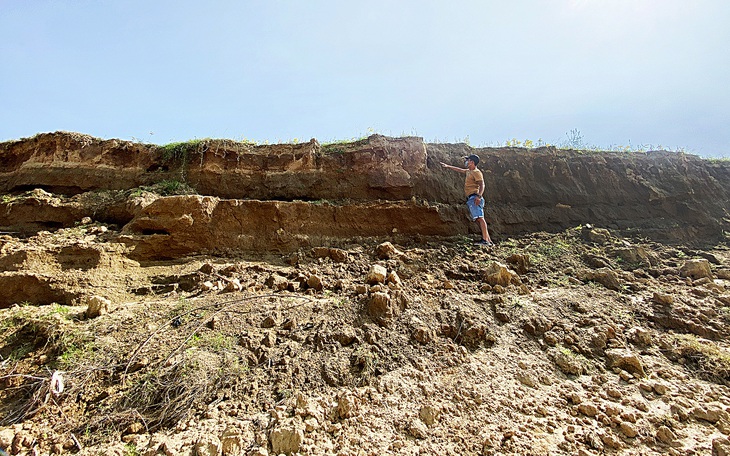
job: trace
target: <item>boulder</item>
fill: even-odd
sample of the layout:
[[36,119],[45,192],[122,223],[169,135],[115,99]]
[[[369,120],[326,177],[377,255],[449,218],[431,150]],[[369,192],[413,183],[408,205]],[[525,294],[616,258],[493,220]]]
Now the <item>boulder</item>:
[[695,280],[706,277],[712,279],[713,277],[711,270],[709,261],[705,259],[692,259],[686,261],[680,268],[680,276],[685,277],[689,277]]
[[318,291],[320,291],[323,289],[323,285],[322,280],[318,275],[312,275],[307,278],[307,286]]
[[511,283],[520,284],[521,282],[518,275],[505,264],[496,261],[489,264],[483,272],[483,279],[492,286],[499,285],[503,287],[508,287]]
[[375,252],[376,256],[380,259],[387,259],[396,258],[404,254],[391,243],[389,242],[385,242],[380,244],[376,247]]
[[581,229],[581,237],[585,240],[597,244],[603,245],[609,243],[611,239],[611,235],[609,231],[605,229],[598,228],[594,228],[590,225],[587,225]]
[[719,437],[712,440],[712,456],[730,456],[730,440],[725,437]]
[[220,440],[216,436],[210,435],[204,435],[195,443],[194,450],[194,454],[197,456],[218,456],[222,453],[222,448]]
[[285,454],[287,455],[299,452],[302,443],[304,439],[304,432],[292,422],[288,422],[278,426],[271,431],[269,438],[274,454]]
[[633,374],[638,374],[641,378],[646,376],[642,361],[638,355],[626,349],[610,349],[605,352],[609,367],[617,367]]
[[530,267],[530,256],[526,254],[520,254],[516,253],[511,255],[506,259],[507,263],[514,265],[518,273],[523,274],[529,271]]
[[396,310],[389,295],[387,293],[377,292],[371,295],[367,304],[367,313],[379,323],[383,325],[387,325],[390,319],[396,314]]
[[265,280],[265,285],[275,290],[280,291],[286,290],[288,286],[288,280],[281,276],[276,274],[272,274]]
[[387,275],[387,269],[383,266],[376,264],[372,265],[366,277],[366,282],[372,285],[381,283],[385,283]]
[[600,284],[609,289],[616,290],[621,290],[621,283],[615,271],[608,268],[600,268],[595,270],[588,270],[580,273],[578,278],[584,281],[592,281]]
[[109,299],[99,296],[91,296],[86,299],[86,307],[87,305],[86,316],[88,318],[95,318],[107,313],[108,313],[111,306],[111,302]]

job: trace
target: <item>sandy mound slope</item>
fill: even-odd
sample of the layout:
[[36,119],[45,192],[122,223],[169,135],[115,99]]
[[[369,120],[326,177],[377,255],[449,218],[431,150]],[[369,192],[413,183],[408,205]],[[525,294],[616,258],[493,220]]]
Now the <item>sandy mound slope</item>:
[[[141,264],[126,257],[124,244],[108,241],[118,236],[97,223],[26,238],[2,237],[3,289],[16,286],[25,301],[1,311],[2,401],[0,444],[12,454],[290,454],[705,454],[726,451],[730,429],[730,359],[727,344],[730,297],[730,254],[724,244],[708,250],[678,248],[587,227],[511,238],[489,251],[472,246],[467,238],[406,244],[370,241],[333,248],[302,249],[293,253],[221,257],[200,256]],[[68,305],[55,304],[65,295]]]

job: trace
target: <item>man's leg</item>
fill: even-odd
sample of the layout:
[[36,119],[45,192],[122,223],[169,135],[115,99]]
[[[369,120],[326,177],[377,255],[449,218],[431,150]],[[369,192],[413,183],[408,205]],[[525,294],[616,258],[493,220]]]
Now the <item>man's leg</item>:
[[481,230],[482,235],[482,239],[483,239],[489,242],[492,242],[488,232],[488,229],[487,224],[484,218],[485,217],[480,217],[476,220]]

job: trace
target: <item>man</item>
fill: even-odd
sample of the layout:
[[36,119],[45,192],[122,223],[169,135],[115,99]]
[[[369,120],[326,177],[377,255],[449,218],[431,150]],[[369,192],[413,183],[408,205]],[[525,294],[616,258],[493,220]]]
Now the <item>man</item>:
[[473,221],[477,222],[481,231],[482,239],[474,244],[478,245],[485,245],[490,247],[494,245],[489,235],[487,224],[484,218],[484,204],[483,193],[485,188],[483,174],[477,167],[480,158],[476,155],[471,155],[465,157],[464,168],[457,167],[441,162],[442,167],[466,174],[464,188],[467,201],[467,205]]

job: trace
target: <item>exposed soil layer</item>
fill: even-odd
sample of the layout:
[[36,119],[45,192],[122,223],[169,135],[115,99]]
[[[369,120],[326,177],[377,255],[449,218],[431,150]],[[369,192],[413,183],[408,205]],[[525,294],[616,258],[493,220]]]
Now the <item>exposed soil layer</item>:
[[[418,138],[371,137],[354,143],[257,146],[216,139],[170,149],[61,132],[0,145],[0,448],[13,455],[267,455],[271,454],[694,455],[730,454],[730,254],[727,237],[730,165],[677,153],[620,154],[554,150],[473,149],[465,145],[425,144]],[[487,182],[487,212],[496,248],[477,247],[462,199],[462,175],[441,169],[440,161],[457,164],[469,153],[479,154]]]
[[[29,201],[5,203],[0,208],[0,229],[31,231],[46,228],[68,227],[83,214],[106,223],[127,224],[137,215],[141,205],[118,199],[83,198],[90,193],[117,192],[161,182],[184,182],[201,195],[230,200],[327,203],[360,211],[358,204],[371,204],[361,218],[369,223],[338,225],[339,221],[327,212],[318,231],[346,232],[348,236],[373,235],[373,222],[406,234],[425,229],[425,235],[437,234],[433,228],[417,226],[421,218],[433,217],[433,209],[414,211],[414,206],[439,205],[452,210],[441,211],[442,231],[462,235],[476,228],[463,216],[454,215],[463,211],[462,175],[441,168],[440,161],[459,165],[463,155],[478,154],[485,176],[488,219],[498,237],[541,231],[557,232],[586,222],[617,230],[637,230],[656,239],[690,242],[717,241],[730,226],[730,163],[706,160],[691,155],[665,152],[631,153],[591,153],[546,147],[534,149],[488,148],[475,149],[463,144],[426,144],[419,138],[389,138],[376,135],[353,143],[321,145],[314,139],[308,143],[258,146],[224,140],[205,140],[171,149],[116,140],[104,141],[80,134],[54,133],[0,144],[0,192],[19,194],[32,189],[43,189],[57,196],[74,197],[71,203]],[[283,229],[290,237],[307,236],[321,214],[315,214],[302,231],[271,216],[272,209],[252,223],[269,233]],[[215,218],[226,227],[240,224],[241,211],[219,211]],[[275,209],[306,218],[308,208],[280,205]],[[400,215],[403,201],[412,201],[408,214]],[[381,215],[372,211],[375,200],[383,210]],[[242,236],[257,236],[242,229]],[[261,248],[273,248],[266,241]]]

